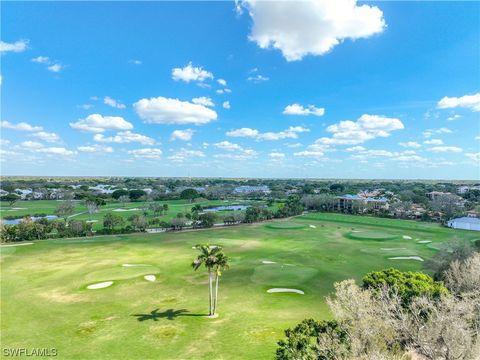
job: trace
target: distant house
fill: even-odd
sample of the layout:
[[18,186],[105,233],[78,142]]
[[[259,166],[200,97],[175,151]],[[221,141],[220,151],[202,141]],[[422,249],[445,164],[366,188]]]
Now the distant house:
[[256,193],[260,192],[266,194],[272,193],[268,186],[264,185],[258,186],[250,186],[246,185],[244,186],[239,186],[235,188],[233,192],[237,194],[241,194]]
[[467,230],[480,231],[480,219],[472,217],[463,217],[454,219],[448,221],[448,227],[456,229],[462,229]]
[[451,195],[451,193],[450,192],[446,192],[432,191],[433,192],[426,193],[426,195],[430,200],[434,200],[436,197],[444,195]]
[[480,185],[477,185],[473,186],[461,186],[457,188],[457,193],[460,194],[464,194],[470,191],[475,190],[480,190]]

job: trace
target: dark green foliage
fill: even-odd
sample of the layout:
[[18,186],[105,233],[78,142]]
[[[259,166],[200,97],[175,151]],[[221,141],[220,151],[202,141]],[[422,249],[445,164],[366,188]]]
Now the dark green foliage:
[[6,195],[0,197],[0,201],[4,201],[8,202],[11,207],[16,201],[18,201],[20,198],[20,196],[16,194],[12,193],[10,193]]
[[347,354],[342,353],[342,351],[336,351],[332,348],[318,348],[318,340],[320,336],[325,336],[331,339],[335,339],[340,344],[344,345],[344,349],[349,349],[349,338],[346,332],[337,321],[316,321],[312,319],[305,319],[294,328],[285,330],[286,339],[278,342],[278,347],[276,351],[276,360],[330,360],[346,358]]
[[113,229],[117,227],[122,227],[125,223],[125,221],[123,217],[119,215],[109,212],[111,213],[107,213],[104,217],[103,224],[104,228],[109,229]]
[[295,195],[290,195],[292,196],[289,196],[283,207],[280,208],[276,214],[276,217],[288,217],[292,216],[299,215],[303,212],[304,208],[302,203],[301,202],[299,197]]
[[116,190],[111,194],[112,198],[117,199],[117,200],[122,196],[129,196],[129,191],[127,190],[121,189],[117,189],[119,190]]
[[130,190],[128,194],[130,198],[131,201],[138,201],[143,197],[147,195],[148,194],[144,191],[140,189],[133,189],[135,190]]
[[199,221],[199,225],[202,227],[213,227],[217,218],[216,214],[212,212],[208,212],[201,214],[198,219]]
[[449,294],[448,290],[442,283],[434,281],[434,279],[428,275],[421,272],[403,272],[394,268],[368,273],[362,280],[364,289],[378,289],[386,285],[387,285],[398,293],[404,304],[408,304],[413,297],[424,295],[437,298],[441,295]]
[[180,194],[181,199],[192,201],[200,196],[198,192],[194,189],[190,188],[183,190]]

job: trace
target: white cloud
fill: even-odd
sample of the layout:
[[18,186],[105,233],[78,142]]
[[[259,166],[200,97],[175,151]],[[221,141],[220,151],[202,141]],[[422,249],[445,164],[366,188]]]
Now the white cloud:
[[184,68],[176,68],[172,69],[172,79],[176,81],[180,80],[189,83],[187,82],[193,81],[197,81],[201,82],[207,79],[213,79],[213,74],[205,70],[201,67],[194,67],[190,61]]
[[85,118],[78,121],[74,123],[70,123],[70,126],[75,129],[83,131],[95,133],[99,133],[103,132],[107,130],[129,130],[133,129],[133,125],[122,117],[112,116],[103,116],[99,114],[91,114]]
[[190,150],[182,148],[181,150],[172,155],[168,157],[169,160],[177,162],[181,162],[187,160],[191,158],[201,157],[205,157],[205,155],[202,151],[196,150]]
[[215,158],[224,159],[228,159],[238,161],[242,161],[251,159],[257,157],[258,153],[255,150],[251,149],[241,149],[240,151],[227,153],[219,154],[214,155]]
[[156,98],[142,99],[135,103],[134,106],[138,115],[147,123],[164,124],[188,124],[203,125],[217,119],[217,112],[202,105],[176,99],[161,97]]
[[290,138],[294,139],[298,138],[299,133],[307,132],[311,131],[309,129],[299,126],[291,127],[283,131],[277,132],[270,132],[260,133],[258,130],[249,128],[242,128],[234,130],[228,131],[225,135],[232,137],[247,137],[254,138],[259,141],[265,140],[268,141],[272,141]]
[[142,61],[137,59],[133,59],[129,60],[129,63],[136,65],[141,65],[142,63]]
[[94,107],[94,105],[90,104],[81,104],[83,105],[79,105],[76,107],[86,110],[88,110]]
[[193,135],[195,131],[191,129],[187,129],[183,130],[177,130],[173,131],[170,137],[171,142],[172,141],[176,140],[189,141],[191,140]]
[[128,151],[128,155],[129,154],[133,155],[136,158],[157,159],[160,159],[162,153],[161,149],[155,148],[143,148],[141,149],[137,149]]
[[215,105],[212,100],[211,98],[207,97],[197,97],[199,98],[194,98],[192,99],[192,103],[201,105],[205,106],[212,107]]
[[446,152],[459,153],[463,151],[463,149],[459,147],[453,146],[435,146],[428,149],[428,150],[432,152]]
[[151,138],[141,134],[133,133],[130,131],[119,132],[113,136],[106,137],[102,134],[94,134],[94,140],[98,142],[111,143],[125,143],[138,142],[147,145],[151,145],[155,144],[155,140]]
[[49,147],[45,148],[42,148],[37,150],[37,152],[39,152],[53,155],[70,156],[76,154],[76,152],[74,151],[69,150],[63,147]]
[[53,143],[60,142],[61,140],[58,134],[51,132],[40,131],[32,134],[29,136],[32,136],[47,142]]
[[324,137],[318,140],[321,144],[331,145],[335,144],[342,145],[353,145],[360,144],[379,137],[386,137],[390,136],[391,132],[397,130],[404,129],[403,123],[398,118],[390,118],[382,116],[363,114],[356,122],[347,120],[328,126],[326,130],[333,134],[331,138]]
[[0,127],[3,128],[15,130],[20,131],[29,131],[27,132],[40,131],[44,129],[40,126],[34,126],[24,122],[22,122],[15,124],[11,123],[7,121],[1,121],[0,123]]
[[297,115],[307,116],[309,115],[322,116],[326,113],[324,108],[318,108],[312,105],[308,105],[307,107],[303,107],[302,105],[295,103],[294,104],[288,105],[284,108],[283,114],[288,115]]
[[301,147],[304,145],[300,143],[285,143],[284,145],[290,148],[296,148]]
[[304,151],[294,153],[294,156],[299,157],[320,158],[324,156],[324,152],[320,151],[308,150],[306,150]]
[[17,42],[11,43],[0,41],[0,53],[13,52],[22,52],[27,49],[28,44],[28,40],[18,40]]
[[440,139],[429,139],[431,140],[427,140],[423,142],[424,144],[429,145],[443,145],[443,141]]
[[407,141],[409,142],[400,142],[399,145],[403,147],[412,148],[420,148],[422,145],[417,142],[411,141]]
[[440,100],[437,105],[437,108],[441,109],[462,107],[469,109],[476,112],[480,112],[480,93],[470,95],[466,95],[459,97],[445,97]]
[[241,3],[248,11],[253,21],[253,26],[249,38],[256,43],[262,49],[274,48],[280,50],[287,61],[301,60],[305,55],[322,55],[330,51],[337,45],[346,39],[353,39],[366,38],[381,32],[386,27],[382,12],[377,6],[363,5],[357,6],[356,0],[322,0],[297,2],[293,1],[269,1],[245,0]]
[[257,75],[248,77],[247,80],[252,82],[257,83],[264,82],[269,80],[269,77],[267,77],[259,74]]
[[92,153],[111,153],[113,152],[113,148],[109,146],[99,145],[88,145],[86,146],[81,146],[77,147],[77,150],[81,152]]
[[22,148],[32,150],[34,150],[39,149],[44,147],[43,144],[40,143],[35,141],[25,141],[21,143],[20,142],[19,147]]
[[213,146],[217,147],[217,148],[229,151],[242,150],[243,150],[241,146],[237,144],[229,142],[230,141],[224,141],[217,143],[213,144]]
[[424,131],[422,133],[425,138],[429,138],[434,134],[452,133],[452,130],[448,129],[450,128],[443,127],[442,128],[436,129],[428,129]]
[[453,115],[448,117],[447,120],[448,121],[454,121],[459,119],[460,117],[461,119],[461,116],[457,114],[455,114]]
[[478,153],[465,153],[465,156],[472,160],[476,162],[480,162],[480,152],[476,152]]
[[222,79],[217,79],[218,84],[223,85],[221,86],[226,86],[227,84],[226,80]]
[[126,107],[125,105],[112,98],[108,96],[107,95],[104,99],[104,104],[105,104],[118,109],[125,109]]
[[284,153],[276,152],[270,152],[268,156],[273,159],[276,160],[281,160],[285,158],[285,154]]
[[33,58],[30,60],[33,62],[39,63],[46,64],[50,63],[50,61],[49,57],[41,56],[37,56],[39,57]]
[[350,147],[345,149],[346,151],[351,152],[362,151],[367,150],[362,146],[353,146],[355,147]]
[[57,73],[63,70],[65,68],[60,64],[57,63],[52,65],[47,67],[47,68],[49,71]]
[[223,108],[226,109],[230,109],[231,107],[230,102],[228,101],[224,101],[222,105]]

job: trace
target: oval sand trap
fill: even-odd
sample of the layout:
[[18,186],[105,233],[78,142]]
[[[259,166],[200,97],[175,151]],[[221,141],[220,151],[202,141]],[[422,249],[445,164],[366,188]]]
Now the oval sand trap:
[[413,238],[411,236],[403,235],[403,239],[409,240]]
[[272,288],[267,290],[267,293],[295,293],[303,295],[304,293],[304,291],[296,289],[288,288]]
[[144,279],[148,281],[153,282],[156,280],[156,276],[154,275],[146,275],[145,274]]
[[314,225],[309,225],[310,228],[316,228],[316,226]]
[[266,260],[261,262],[264,264],[274,264],[277,262],[271,261]]
[[136,211],[141,210],[138,208],[134,208],[128,209],[116,208],[118,209],[114,209],[111,211],[118,212],[134,211]]
[[430,240],[422,240],[417,242],[420,244],[427,244],[433,242]]
[[87,289],[100,289],[108,287],[112,285],[113,283],[113,281],[105,281],[107,282],[103,282],[89,285],[88,287],[87,285]]
[[3,245],[0,247],[11,247],[22,246],[31,245],[35,244],[32,242],[28,242],[30,243],[23,243],[13,244]]
[[409,260],[424,261],[421,257],[417,256],[403,256],[398,257],[391,257],[388,259],[395,260]]
[[149,266],[151,265],[143,264],[132,264],[126,263],[128,264],[122,264],[122,267],[130,267],[145,266]]

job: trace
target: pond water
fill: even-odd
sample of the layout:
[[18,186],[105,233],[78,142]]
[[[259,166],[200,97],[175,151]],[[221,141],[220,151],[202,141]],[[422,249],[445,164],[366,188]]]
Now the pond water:
[[[23,219],[25,218],[16,218],[18,219],[13,219],[7,220],[3,219],[1,220],[3,224],[10,225],[16,225],[25,220]],[[53,220],[58,219],[58,216],[54,215],[46,215],[48,216],[44,216],[36,217],[32,216],[31,218],[33,221],[45,218],[45,219],[49,220]]]
[[248,205],[225,205],[221,206],[207,208],[202,211],[209,212],[228,211],[236,211],[245,210],[249,207],[251,207]]

